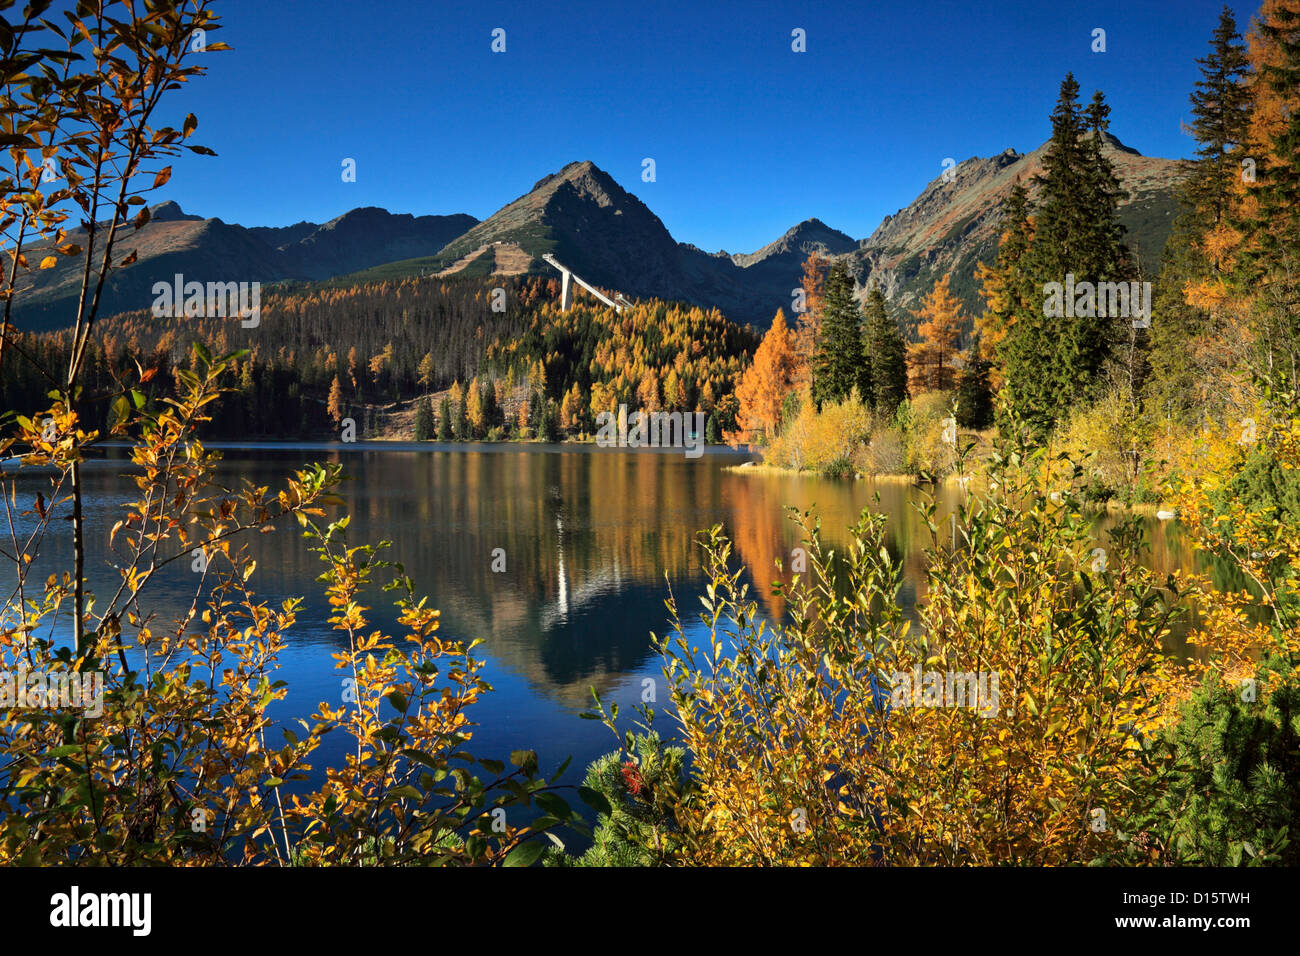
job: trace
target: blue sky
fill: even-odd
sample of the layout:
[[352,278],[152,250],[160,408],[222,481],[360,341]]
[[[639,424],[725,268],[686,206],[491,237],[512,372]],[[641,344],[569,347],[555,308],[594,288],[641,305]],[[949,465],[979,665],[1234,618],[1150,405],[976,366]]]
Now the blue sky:
[[[1112,133],[1147,155],[1189,156],[1193,145],[1178,125],[1189,118],[1188,97],[1222,0],[1092,0],[1086,3],[925,0],[886,3],[672,2],[497,3],[342,0],[231,0],[214,4],[233,52],[206,53],[209,72],[173,95],[167,120],[175,124],[190,110],[200,118],[195,141],[216,149],[218,158],[185,155],[159,199],[176,199],[187,211],[251,226],[323,221],[363,204],[417,214],[466,212],[483,219],[568,161],[590,159],[644,201],[678,239],[711,251],[752,252],[811,215],[861,239],[941,173],[943,161],[1041,145],[1061,78],[1073,69],[1086,97],[1100,87],[1112,106]],[[1259,4],[1230,2],[1243,33]],[[1106,53],[1092,53],[1092,30],[1106,29]],[[356,183],[342,182],[342,159],[356,159]],[[491,31],[506,30],[506,52],[491,52]],[[791,51],[793,29],[806,30],[806,53]],[[655,159],[656,182],[642,182],[642,159]]]

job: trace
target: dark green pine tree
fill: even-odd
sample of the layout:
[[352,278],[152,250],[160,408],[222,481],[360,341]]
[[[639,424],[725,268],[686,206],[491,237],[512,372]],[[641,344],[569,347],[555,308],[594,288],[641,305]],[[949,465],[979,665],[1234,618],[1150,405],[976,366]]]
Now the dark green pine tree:
[[989,373],[991,363],[982,357],[980,340],[976,338],[971,348],[966,365],[962,372],[958,386],[956,419],[960,427],[979,430],[989,427],[993,418],[993,395]]
[[425,395],[417,401],[415,424],[415,441],[426,441],[432,438],[434,434],[434,419],[431,396]]
[[530,391],[529,402],[528,420],[533,430],[534,434],[540,436],[540,425],[543,413],[543,400],[539,391]]
[[444,395],[439,408],[436,436],[439,442],[449,442],[452,437],[451,425],[452,417],[451,405],[448,397]]
[[555,402],[547,400],[542,407],[538,428],[538,436],[544,442],[553,443],[559,441],[559,420]]
[[823,313],[821,334],[813,361],[812,397],[819,409],[824,403],[842,401],[856,388],[865,402],[871,394],[871,370],[863,355],[860,312],[853,296],[855,283],[842,260],[831,266],[824,283]]
[[459,441],[470,440],[470,426],[466,412],[467,401],[463,399],[454,405],[452,421],[453,425],[452,429],[455,439]]
[[878,286],[872,286],[866,306],[865,351],[870,363],[871,393],[864,396],[879,412],[892,417],[899,406],[908,397],[907,386],[906,347],[897,324],[890,316],[885,298]]
[[484,415],[485,430],[489,430],[503,423],[502,413],[496,399],[494,382],[483,382],[481,390]]
[[[1148,815],[1133,821],[1136,827],[1154,832],[1174,865],[1233,866],[1252,864],[1300,866],[1300,782],[1300,677],[1287,657],[1271,655],[1262,662],[1254,682],[1261,699],[1243,701],[1244,687],[1237,683],[1206,683],[1181,709],[1180,718],[1162,743],[1174,757],[1160,785],[1158,803]],[[1275,686],[1264,700],[1262,687],[1269,683]]]
[[1193,119],[1191,131],[1198,144],[1196,152],[1198,163],[1185,188],[1187,198],[1206,220],[1207,228],[1222,222],[1230,209],[1233,180],[1240,174],[1236,152],[1247,141],[1252,98],[1245,81],[1249,73],[1249,60],[1232,11],[1225,5],[1211,40],[1211,53],[1196,61],[1200,66],[1201,77],[1190,95]]
[[[1043,158],[1043,172],[1035,179],[1041,189],[1035,209],[1034,236],[1024,263],[1040,303],[1046,301],[1046,283],[1090,282],[1126,280],[1127,255],[1116,213],[1122,188],[1102,149],[1110,112],[1099,93],[1086,110],[1079,109],[1079,84],[1067,73],[1051,118],[1053,131]],[[1111,355],[1129,319],[1099,316],[1045,317],[1037,309],[1033,318],[1015,323],[1006,342],[1006,382],[1014,413],[1041,437],[1077,403],[1088,400],[1095,391],[1101,369]]]

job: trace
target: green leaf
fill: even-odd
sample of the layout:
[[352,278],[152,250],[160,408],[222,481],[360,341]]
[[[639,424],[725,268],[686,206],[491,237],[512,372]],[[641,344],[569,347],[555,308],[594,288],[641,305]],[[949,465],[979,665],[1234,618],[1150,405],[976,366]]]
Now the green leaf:
[[538,759],[536,752],[532,750],[518,750],[512,752],[510,756],[511,764],[522,769],[527,773],[531,772],[537,767]]
[[586,786],[580,786],[577,791],[581,800],[594,810],[606,816],[612,816],[612,808],[607,798],[598,791]]
[[538,806],[551,815],[560,819],[566,819],[572,815],[572,810],[563,798],[552,792],[534,794],[534,799]]
[[126,396],[119,396],[114,401],[111,407],[109,426],[110,430],[115,430],[126,422],[130,416],[131,405]]
[[529,867],[540,858],[544,850],[544,845],[537,840],[520,844],[508,854],[503,863],[504,866],[513,867]]

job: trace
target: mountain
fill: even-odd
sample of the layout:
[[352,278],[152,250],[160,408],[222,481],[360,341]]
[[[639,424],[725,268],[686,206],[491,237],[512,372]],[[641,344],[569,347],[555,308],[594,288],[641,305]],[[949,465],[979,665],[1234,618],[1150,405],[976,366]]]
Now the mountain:
[[[858,298],[865,298],[871,283],[879,283],[890,301],[901,310],[912,309],[945,272],[952,271],[952,288],[972,315],[983,309],[974,278],[975,265],[996,255],[1003,201],[1018,178],[1028,183],[1041,171],[1045,145],[1026,155],[1010,149],[992,158],[971,158],[955,167],[948,182],[939,176],[908,206],[888,216],[869,237],[858,241],[812,217],[752,254],[709,253],[674,239],[656,215],[591,162],[575,162],[537,182],[533,188],[451,242],[435,256],[390,263],[339,281],[355,281],[410,275],[556,274],[541,258],[547,252],[597,286],[627,295],[686,301],[706,307],[715,306],[732,319],[766,326],[779,307],[788,311],[807,256],[813,249],[832,259],[843,259],[858,282]],[[1146,274],[1153,275],[1177,210],[1176,188],[1191,170],[1188,162],[1145,157],[1109,135],[1103,147],[1128,193],[1119,210],[1130,245]]]
[[[428,216],[396,215],[372,206],[353,210],[323,225],[305,222],[286,227],[245,227],[186,213],[173,201],[150,207],[150,219],[138,230],[120,227],[116,247],[118,260],[135,250],[138,261],[111,273],[102,292],[100,315],[147,307],[153,302],[152,286],[159,281],[171,282],[178,272],[190,281],[244,281],[321,280],[395,260],[434,253],[478,222],[469,215]],[[57,267],[30,272],[21,284],[14,320],[21,329],[36,330],[67,326],[74,316],[83,263],[80,257],[60,257]],[[67,240],[85,247],[85,230],[71,230]],[[39,261],[47,253],[39,246],[26,250],[29,261]]]
[[[292,226],[246,228],[183,213],[174,202],[153,207],[151,221],[122,242],[122,252],[138,249],[139,261],[109,279],[101,314],[150,305],[152,283],[180,274],[202,281],[330,280],[334,284],[423,276],[558,275],[541,257],[549,253],[590,283],[632,297],[676,300],[719,309],[731,319],[766,326],[779,307],[789,312],[803,262],[812,250],[846,263],[857,281],[857,295],[864,299],[872,283],[879,283],[906,326],[920,299],[944,273],[952,272],[952,289],[973,316],[982,309],[974,278],[975,265],[996,255],[1003,202],[1018,178],[1028,184],[1041,169],[1045,145],[1025,155],[1009,149],[992,158],[970,158],[928,184],[911,204],[885,219],[868,238],[857,240],[813,217],[753,253],[710,253],[674,239],[659,217],[591,161],[569,163],[481,222],[468,215],[412,217],[372,207],[355,209],[323,225],[303,221]],[[1128,195],[1119,209],[1131,246],[1145,275],[1154,275],[1177,209],[1176,188],[1190,171],[1191,163],[1144,156],[1108,135],[1104,147]],[[21,300],[22,328],[56,327],[67,323],[79,274],[75,259],[61,259],[57,268],[28,274],[34,291]]]
[[530,191],[511,202],[443,248],[430,266],[443,275],[466,269],[490,250],[496,260],[506,251],[513,255],[516,268],[555,274],[540,258],[548,252],[590,282],[635,297],[660,297],[747,313],[758,303],[741,282],[742,271],[725,253],[711,254],[674,240],[662,222],[648,207],[590,161],[571,163],[537,182]]
[[[912,309],[944,273],[952,272],[951,287],[972,314],[983,310],[974,275],[976,264],[996,256],[1003,202],[1018,179],[1030,186],[1031,197],[1038,195],[1031,178],[1041,172],[1045,144],[1027,155],[1009,149],[993,158],[971,158],[952,168],[953,178],[946,182],[941,176],[930,183],[913,202],[885,220],[846,260],[858,283],[859,298],[866,296],[868,283],[879,282],[891,304]],[[1178,212],[1177,188],[1192,170],[1189,162],[1144,156],[1108,134],[1103,147],[1128,195],[1120,204],[1119,217],[1127,229],[1126,240],[1142,272],[1151,277],[1159,270],[1161,252]]]

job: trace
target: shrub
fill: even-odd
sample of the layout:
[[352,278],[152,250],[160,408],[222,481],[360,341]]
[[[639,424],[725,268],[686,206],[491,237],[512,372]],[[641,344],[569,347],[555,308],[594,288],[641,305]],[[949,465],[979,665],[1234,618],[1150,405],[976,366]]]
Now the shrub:
[[904,435],[894,426],[876,428],[872,433],[869,442],[862,450],[858,460],[859,470],[866,474],[883,475],[897,475],[906,473],[906,447]]
[[[1133,523],[1119,527],[1105,568],[1093,570],[1089,524],[1070,497],[1055,502],[1045,489],[1043,458],[1016,453],[994,462],[995,492],[958,510],[956,549],[930,503],[923,510],[933,538],[924,556],[927,582],[914,634],[897,601],[902,571],[886,546],[885,517],[864,512],[842,553],[827,554],[814,516],[802,513],[808,571],[773,583],[789,607],[788,619],[771,624],[761,619],[719,527],[705,537],[707,596],[702,597],[703,642],[691,638],[673,600],[674,632],[660,642],[672,695],[672,714],[692,755],[693,796],[681,808],[684,859],[695,864],[1051,864],[1088,862],[1118,842],[1114,831],[1096,822],[1123,816],[1137,800],[1128,787],[1141,740],[1161,727],[1174,669],[1159,650],[1177,613],[1137,559],[1139,533]],[[918,672],[985,675],[991,690],[976,707],[930,706],[931,683],[914,699],[903,688]]]
[[680,834],[675,820],[684,781],[685,749],[666,745],[654,731],[631,735],[629,749],[616,751],[600,757],[589,766],[583,785],[587,790],[583,797],[601,807],[592,845],[577,859],[554,849],[545,860],[548,865],[591,867],[616,866],[656,866],[677,858],[680,846]]
[[818,410],[812,401],[803,401],[794,419],[787,424],[765,452],[765,460],[778,466],[824,473],[829,466],[846,470],[855,450],[865,442],[871,431],[872,417],[870,410],[860,401],[855,392],[840,402],[827,402]]
[[[1288,658],[1275,655],[1262,664],[1253,685],[1227,682],[1214,673],[1181,709],[1180,720],[1161,743],[1159,757],[1165,768],[1152,783],[1160,796],[1152,812],[1132,822],[1130,855],[1160,854],[1161,861],[1176,865],[1227,866],[1274,864],[1297,866],[1300,860],[1300,720],[1300,677]],[[1260,697],[1259,688],[1272,686],[1272,691]]]

